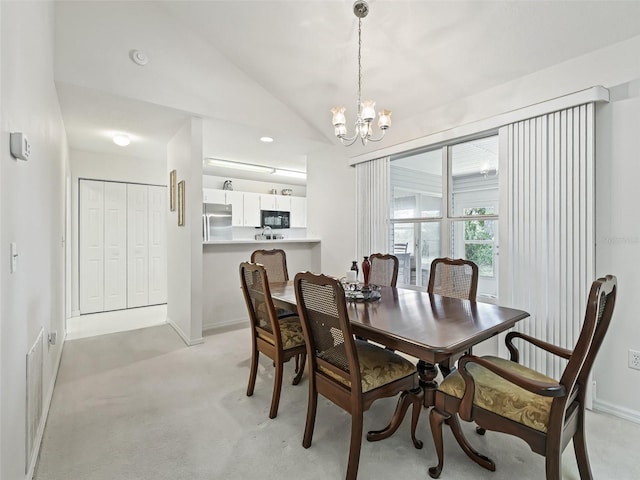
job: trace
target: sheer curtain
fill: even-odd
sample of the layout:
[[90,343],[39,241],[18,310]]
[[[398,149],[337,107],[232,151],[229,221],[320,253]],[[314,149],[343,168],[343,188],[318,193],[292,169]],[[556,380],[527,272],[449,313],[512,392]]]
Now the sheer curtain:
[[385,157],[379,159],[357,164],[356,169],[356,209],[357,221],[356,244],[358,259],[359,265],[364,257],[373,253],[389,253],[390,235],[389,229],[390,207],[390,157]]
[[[594,105],[590,103],[508,125],[501,130],[500,175],[500,303],[528,311],[532,316],[518,323],[517,330],[566,348],[573,348],[581,327],[586,299],[594,274]],[[537,348],[523,349],[521,362],[556,379],[564,367],[564,361]]]

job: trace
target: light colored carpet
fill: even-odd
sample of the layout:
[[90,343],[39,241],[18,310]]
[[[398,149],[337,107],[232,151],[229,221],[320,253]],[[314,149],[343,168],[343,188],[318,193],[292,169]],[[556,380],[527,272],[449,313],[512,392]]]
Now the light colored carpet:
[[[35,476],[36,480],[193,480],[262,478],[267,479],[342,479],[345,475],[349,444],[350,416],[320,397],[313,443],[308,450],[301,446],[306,411],[308,383],[305,376],[299,386],[292,386],[293,362],[287,364],[278,418],[268,419],[274,367],[263,357],[253,398],[245,395],[250,353],[248,328],[205,336],[205,344],[187,348],[170,327],[166,325],[66,342],[64,352]],[[489,432],[483,438],[475,434],[471,425],[463,425],[474,447],[497,461],[497,472],[489,472],[476,465],[461,451],[447,427],[445,431],[445,465],[441,479],[466,479],[519,480],[544,478],[544,458],[532,453],[524,442],[502,434]],[[422,450],[414,449],[409,438],[409,418],[392,438],[376,443],[363,441],[359,473],[361,479],[389,479],[428,478],[427,468],[436,462],[426,409],[422,412],[417,435],[426,443]],[[637,445],[640,441],[640,426],[605,414],[588,413],[588,442],[594,479],[640,479]],[[382,427],[390,419],[396,399],[384,399],[376,403],[365,415],[365,431]],[[563,479],[579,479],[571,444],[563,455]]]

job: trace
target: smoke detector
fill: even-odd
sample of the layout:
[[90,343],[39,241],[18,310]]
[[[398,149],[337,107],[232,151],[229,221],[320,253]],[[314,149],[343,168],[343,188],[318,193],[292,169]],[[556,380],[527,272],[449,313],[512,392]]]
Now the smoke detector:
[[148,63],[149,59],[146,53],[140,50],[134,49],[129,52],[130,57],[133,62],[140,66],[144,66]]

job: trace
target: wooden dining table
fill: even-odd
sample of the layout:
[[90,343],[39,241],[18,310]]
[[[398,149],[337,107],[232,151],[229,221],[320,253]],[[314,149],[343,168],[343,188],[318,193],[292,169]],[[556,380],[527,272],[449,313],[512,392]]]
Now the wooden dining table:
[[[424,392],[423,404],[427,407],[434,405],[435,392],[438,385],[435,379],[438,373],[437,365],[454,355],[468,350],[475,345],[511,328],[519,321],[530,315],[525,311],[496,305],[453,298],[411,289],[392,287],[380,287],[381,298],[373,301],[347,301],[348,314],[354,335],[376,342],[394,350],[408,354],[421,360],[418,365],[419,382]],[[271,295],[276,306],[296,311],[297,307],[293,281],[270,284]]]

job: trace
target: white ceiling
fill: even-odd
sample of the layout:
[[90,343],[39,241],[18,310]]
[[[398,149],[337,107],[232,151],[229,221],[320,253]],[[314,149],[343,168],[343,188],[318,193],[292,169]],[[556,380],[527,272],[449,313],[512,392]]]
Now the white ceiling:
[[[307,154],[337,144],[330,121],[330,108],[339,103],[347,107],[347,119],[353,119],[357,87],[357,19],[352,12],[352,0],[222,1],[56,1],[55,80],[71,148],[163,159],[166,143],[189,116],[204,117],[205,156],[305,171]],[[363,98],[377,99],[377,106],[393,110],[393,124],[388,134],[388,144],[398,143],[413,121],[430,110],[569,59],[640,34],[640,1],[432,1],[370,0],[370,15],[363,20]],[[117,131],[129,133],[133,143],[124,149],[113,144],[107,134]],[[150,62],[142,68],[129,59],[131,49],[144,50]],[[258,140],[263,134],[276,138],[273,144],[264,144]],[[351,147],[354,156],[367,150],[362,147]]]

